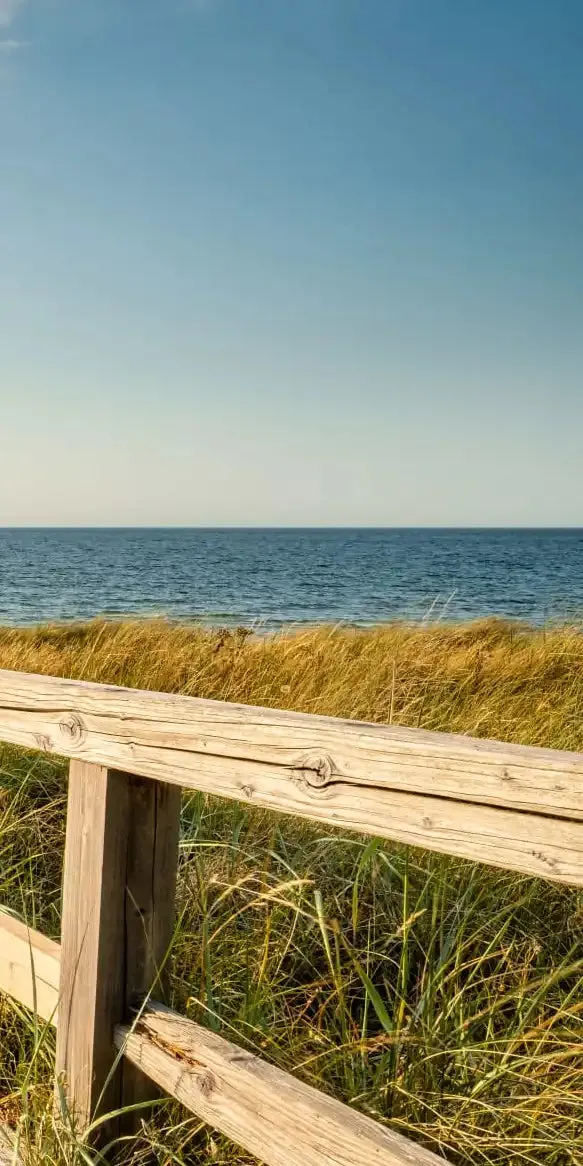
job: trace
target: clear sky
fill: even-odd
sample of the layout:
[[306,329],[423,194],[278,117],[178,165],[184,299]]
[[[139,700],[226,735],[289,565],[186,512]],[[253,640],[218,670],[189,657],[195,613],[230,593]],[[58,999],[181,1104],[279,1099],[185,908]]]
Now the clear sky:
[[583,525],[583,0],[55,0],[0,0],[0,524]]

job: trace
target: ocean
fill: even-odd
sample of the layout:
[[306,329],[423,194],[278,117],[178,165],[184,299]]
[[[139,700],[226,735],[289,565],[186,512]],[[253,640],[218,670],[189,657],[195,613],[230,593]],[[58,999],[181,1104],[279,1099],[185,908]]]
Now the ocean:
[[323,622],[369,625],[396,619],[411,621],[457,621],[495,616],[540,623],[583,620],[583,529],[141,529],[87,529],[0,529],[0,624],[20,625],[59,620],[84,620],[92,617],[157,616],[212,625],[254,627],[258,630]]

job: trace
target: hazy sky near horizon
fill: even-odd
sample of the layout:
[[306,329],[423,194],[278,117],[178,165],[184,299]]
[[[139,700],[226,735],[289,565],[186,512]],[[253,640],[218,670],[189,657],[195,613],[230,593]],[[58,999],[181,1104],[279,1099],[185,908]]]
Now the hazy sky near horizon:
[[583,525],[583,4],[577,0],[223,0],[0,0],[0,524]]

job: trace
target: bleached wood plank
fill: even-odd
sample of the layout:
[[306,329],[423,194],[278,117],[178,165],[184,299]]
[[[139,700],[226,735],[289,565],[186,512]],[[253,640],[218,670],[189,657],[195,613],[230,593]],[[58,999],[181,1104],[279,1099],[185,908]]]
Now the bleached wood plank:
[[130,1061],[152,1077],[159,1086],[207,1123],[219,1130],[269,1166],[438,1166],[444,1159],[419,1146],[229,1042],[154,1002],[141,1018],[134,1030],[122,1026],[116,1030],[116,1043]]
[[171,765],[179,767],[179,778],[188,786],[187,773],[199,774],[201,759],[209,756],[281,767],[288,773],[316,784],[345,780],[355,785],[390,788],[583,820],[583,754],[537,748],[454,735],[262,708],[0,670],[0,739],[73,757],[166,779],[166,750],[171,751]]
[[401,728],[369,724],[11,672],[0,672],[0,739],[90,761],[256,805],[486,863],[583,886],[583,755]]
[[7,913],[0,912],[0,989],[37,1013],[43,1020],[56,1024],[59,988],[60,950],[59,945]]

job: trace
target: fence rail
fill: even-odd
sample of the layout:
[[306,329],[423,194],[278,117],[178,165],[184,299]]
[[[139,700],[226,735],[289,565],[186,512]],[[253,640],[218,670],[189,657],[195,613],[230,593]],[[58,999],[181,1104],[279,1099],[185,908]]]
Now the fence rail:
[[[0,987],[47,1020],[57,1021],[57,1073],[63,1077],[70,1105],[86,1125],[99,1105],[104,1112],[149,1099],[155,1083],[271,1166],[344,1164],[429,1166],[441,1159],[150,1000],[137,1025],[130,1022],[133,998],[157,995],[171,933],[177,859],[180,787],[195,789],[305,818],[583,887],[583,755],[475,739],[12,672],[0,671],[0,741],[70,757],[61,948],[7,915],[0,915]],[[119,1071],[112,1072],[116,1044],[124,1053]]]
[[0,911],[0,990],[16,999],[45,1021],[57,1025],[60,964],[60,945],[28,927],[19,920]]

